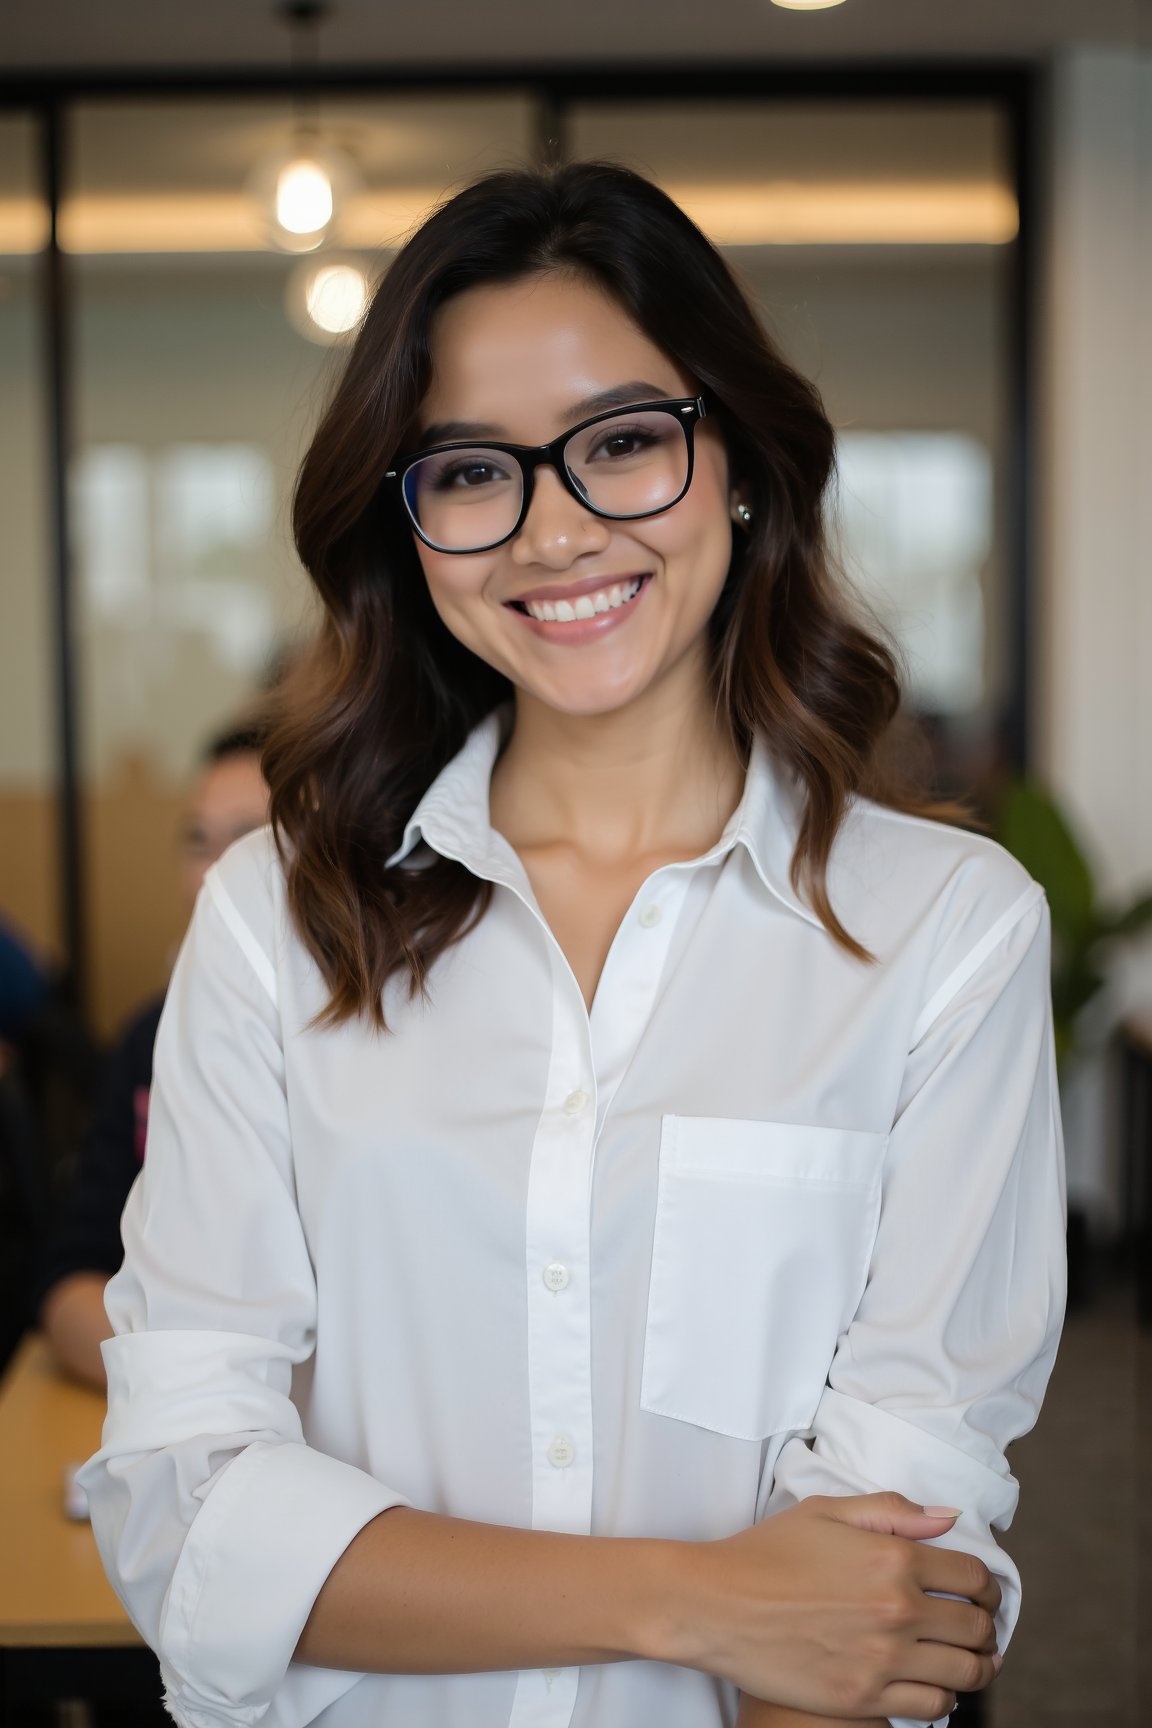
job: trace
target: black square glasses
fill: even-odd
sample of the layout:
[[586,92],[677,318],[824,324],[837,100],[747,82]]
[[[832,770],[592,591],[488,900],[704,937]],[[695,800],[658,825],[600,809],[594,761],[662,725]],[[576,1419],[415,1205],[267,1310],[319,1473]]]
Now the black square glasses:
[[704,396],[640,402],[602,412],[572,427],[548,443],[534,448],[497,440],[457,440],[402,455],[384,479],[398,486],[406,513],[418,537],[434,551],[465,554],[491,550],[513,538],[521,528],[531,503],[537,469],[549,465],[573,498],[592,513],[611,520],[637,520],[665,512],[683,498],[693,478],[693,427],[707,412]]

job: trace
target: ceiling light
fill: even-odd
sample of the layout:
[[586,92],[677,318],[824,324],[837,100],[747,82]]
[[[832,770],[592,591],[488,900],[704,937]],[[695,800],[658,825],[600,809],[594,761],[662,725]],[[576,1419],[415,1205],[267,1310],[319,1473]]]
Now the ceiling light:
[[307,236],[322,232],[331,220],[334,206],[331,180],[320,163],[306,158],[296,158],[284,166],[277,175],[275,191],[275,217],[278,225],[292,235]]
[[258,221],[266,241],[285,252],[315,251],[330,235],[331,228],[361,184],[358,170],[345,152],[315,143],[314,138],[298,130],[290,146],[260,159],[248,178],[246,191],[259,213]]
[[320,120],[314,85],[318,62],[318,30],[326,9],[325,0],[280,0],[277,11],[289,29],[292,73],[296,83],[291,145],[259,161],[249,179],[249,191],[262,208],[267,238],[281,250],[297,252],[314,250],[324,242],[341,203],[356,189],[359,177],[346,153],[320,146]]
[[371,292],[371,286],[363,263],[357,257],[325,253],[321,257],[305,260],[294,268],[285,289],[285,308],[295,329],[311,341],[326,345],[342,342],[357,328],[365,312]]
[[[1012,188],[995,179],[975,177],[964,181],[771,181],[668,182],[665,187],[717,244],[726,245],[1003,245],[1015,239],[1019,212]],[[63,250],[78,255],[229,254],[257,253],[267,246],[269,208],[240,192],[209,191],[147,194],[87,193],[67,198],[61,210],[59,232]],[[337,193],[341,256],[374,256],[396,247],[438,203],[440,194],[434,186],[415,184],[360,190],[342,204]],[[0,257],[36,253],[47,239],[47,210],[32,200],[0,198]],[[296,250],[313,251],[316,239]],[[332,257],[328,249],[310,261]]]
[[781,8],[800,11],[811,11],[829,8],[843,3],[843,0],[772,0],[772,3]]
[[305,290],[305,304],[310,318],[323,332],[336,336],[346,334],[358,324],[367,305],[368,285],[363,272],[359,267],[345,263],[326,263],[315,270]]
[[675,200],[717,245],[880,245],[1007,244],[1018,232],[1018,205],[1011,189],[992,180],[965,182],[927,181],[700,183],[665,186]]

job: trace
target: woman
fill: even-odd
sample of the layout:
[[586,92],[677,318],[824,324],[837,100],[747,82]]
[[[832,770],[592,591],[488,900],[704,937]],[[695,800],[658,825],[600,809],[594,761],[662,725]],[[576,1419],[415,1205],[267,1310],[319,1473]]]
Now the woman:
[[159,1038],[147,1164],[125,1215],[126,1266],[109,1290],[109,1426],[85,1477],[108,1569],[161,1663],[178,1723],[695,1728],[944,1717],[958,1689],[987,1685],[1016,1610],[1016,1574],[991,1537],[1016,1500],[1002,1449],[1033,1422],[1053,1355],[1061,1305],[1061,1199],[1042,896],[990,843],[922,818],[883,782],[877,755],[899,695],[889,653],[850,618],[826,566],[820,511],[834,444],[817,396],[771,348],[718,255],[662,193],[625,170],[584,165],[488,178],[437,211],[397,257],[370,311],[298,481],[296,541],[327,612],[321,652],[290,698],[266,757],[274,832],[238,844],[210,875],[170,991]]

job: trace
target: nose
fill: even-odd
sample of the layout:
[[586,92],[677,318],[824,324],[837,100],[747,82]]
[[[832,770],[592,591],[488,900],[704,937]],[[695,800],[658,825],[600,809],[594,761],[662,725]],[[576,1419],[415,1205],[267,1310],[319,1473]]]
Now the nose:
[[511,543],[512,559],[520,565],[541,565],[563,570],[583,554],[603,551],[609,540],[609,524],[581,505],[566,488],[553,468],[542,465],[535,470],[535,484],[527,513],[519,531]]

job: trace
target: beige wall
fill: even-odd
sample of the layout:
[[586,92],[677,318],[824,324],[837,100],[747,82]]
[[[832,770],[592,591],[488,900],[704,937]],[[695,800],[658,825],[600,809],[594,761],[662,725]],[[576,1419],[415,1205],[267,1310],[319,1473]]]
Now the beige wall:
[[1044,275],[1044,358],[1039,435],[1041,474],[1039,535],[1037,737],[1040,765],[1085,827],[1106,889],[1120,895],[1152,877],[1152,262],[1152,52],[1083,48],[1055,65],[1048,90],[1049,246]]
[[[1039,504],[1035,647],[1037,767],[1065,803],[1091,854],[1105,899],[1122,902],[1152,883],[1152,219],[1152,53],[1087,47],[1065,56],[1051,69],[1045,119],[1048,248],[1043,271],[1043,348],[1037,428]],[[1065,1080],[1064,1096],[1070,1196],[1104,1223],[1119,1223],[1124,1205],[1116,1081],[1101,1052]],[[1100,1012],[1099,1038],[1129,1011],[1152,1012],[1152,942],[1147,940],[1118,959]]]
[[[117,776],[86,797],[83,804],[92,1017],[97,1034],[110,1039],[137,1005],[164,987],[170,958],[183,930],[184,912],[177,881],[176,854],[182,795],[155,780],[145,761],[126,762]],[[45,955],[58,961],[61,890],[56,842],[57,816],[54,791],[0,789],[0,834],[6,838],[0,870],[0,903]]]

